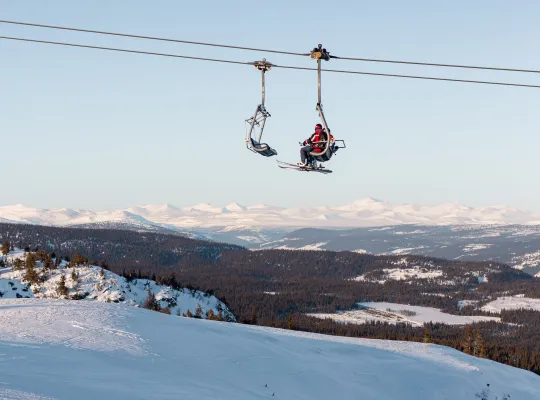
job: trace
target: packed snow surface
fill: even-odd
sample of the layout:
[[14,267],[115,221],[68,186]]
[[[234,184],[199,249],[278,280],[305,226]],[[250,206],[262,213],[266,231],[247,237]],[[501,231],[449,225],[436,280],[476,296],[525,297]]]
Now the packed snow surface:
[[455,399],[476,400],[482,397],[489,400],[514,399],[531,400],[540,398],[540,377],[528,371],[514,368],[485,359],[476,358],[446,347],[418,343],[337,337],[172,316],[118,304],[47,299],[0,299],[0,397],[8,399],[76,399],[80,400],[109,399],[121,400],[148,399],[246,400],[257,399],[349,399],[378,400]]
[[361,324],[372,321],[376,321],[392,323],[405,323],[417,326],[423,326],[425,322],[442,323],[453,325],[462,325],[469,324],[480,321],[500,321],[499,317],[473,316],[461,316],[445,313],[435,308],[383,302],[367,302],[365,303],[359,303],[360,309],[340,312],[331,314],[318,313],[310,314],[312,316],[323,319],[329,318],[339,322]]

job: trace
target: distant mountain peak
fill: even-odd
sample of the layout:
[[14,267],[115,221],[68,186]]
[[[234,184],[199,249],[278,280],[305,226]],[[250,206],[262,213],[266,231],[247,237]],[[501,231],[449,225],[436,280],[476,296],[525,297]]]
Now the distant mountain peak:
[[235,202],[229,204],[224,207],[227,211],[235,212],[246,211],[247,209],[247,207]]
[[534,224],[540,220],[540,214],[520,210],[507,206],[468,207],[457,201],[435,205],[393,204],[371,197],[365,197],[347,204],[335,206],[288,208],[259,204],[247,206],[234,202],[221,206],[205,203],[179,208],[168,203],[157,205],[143,205],[122,210],[102,212],[66,208],[52,209],[41,209],[25,206],[20,204],[0,207],[0,217],[2,221],[60,226],[107,221],[159,226],[169,229],[227,227],[240,226],[254,228],[300,228],[304,227],[323,228],[342,228],[369,227],[407,224],[428,225],[483,225]]
[[188,207],[187,208],[187,209],[196,211],[200,211],[208,213],[217,214],[221,213],[222,212],[222,208],[213,206],[211,204],[207,203],[199,203],[194,206]]

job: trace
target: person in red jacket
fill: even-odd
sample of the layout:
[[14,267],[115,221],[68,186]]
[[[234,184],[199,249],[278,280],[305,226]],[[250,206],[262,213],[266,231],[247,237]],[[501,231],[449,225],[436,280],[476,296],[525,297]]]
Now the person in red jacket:
[[[315,127],[315,131],[310,138],[306,139],[303,143],[304,147],[300,148],[301,158],[301,162],[298,163],[299,166],[306,166],[309,157],[309,153],[314,151],[320,154],[326,146],[327,137],[328,137],[321,124],[317,124]],[[330,133],[330,140],[333,141],[333,137]]]

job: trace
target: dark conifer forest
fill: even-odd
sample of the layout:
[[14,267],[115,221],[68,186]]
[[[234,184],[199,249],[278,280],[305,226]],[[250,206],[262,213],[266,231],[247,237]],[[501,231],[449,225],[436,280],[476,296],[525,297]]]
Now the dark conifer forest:
[[[378,256],[346,252],[270,250],[264,251],[250,251],[234,245],[193,240],[175,235],[119,230],[60,228],[26,225],[0,224],[0,243],[30,251],[42,250],[69,259],[77,255],[87,258],[92,264],[101,266],[128,278],[148,278],[176,287],[196,288],[214,294],[228,306],[240,323],[253,324],[344,336],[428,342],[449,346],[464,352],[540,373],[540,312],[529,310],[504,310],[499,316],[502,322],[480,322],[465,326],[429,323],[421,327],[400,323],[393,324],[376,322],[361,324],[340,323],[308,316],[309,313],[329,313],[357,308],[359,302],[381,301],[438,308],[451,314],[496,316],[479,309],[485,304],[501,296],[521,295],[540,299],[540,279],[498,263],[454,261],[416,256]],[[386,269],[406,268],[404,258],[408,266],[414,265],[427,271],[440,271],[438,278],[397,280],[384,279]],[[457,307],[460,300],[475,300],[474,305]]]

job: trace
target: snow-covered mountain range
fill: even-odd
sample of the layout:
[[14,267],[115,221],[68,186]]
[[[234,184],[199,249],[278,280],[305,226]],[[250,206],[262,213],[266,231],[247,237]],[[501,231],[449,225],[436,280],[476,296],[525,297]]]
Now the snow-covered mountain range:
[[162,205],[146,205],[119,210],[96,212],[90,210],[61,208],[57,209],[42,209],[20,205],[4,206],[0,207],[0,222],[26,223],[44,225],[64,226],[98,224],[127,224],[144,228],[154,227],[179,231],[220,227],[232,230],[260,228],[285,228],[290,229],[306,227],[346,228],[414,224],[420,225],[509,224],[535,225],[540,223],[540,214],[516,209],[508,206],[468,207],[458,203],[451,203],[434,206],[427,206],[408,204],[391,204],[371,198],[365,198],[346,205],[305,208],[287,208],[263,205],[245,206],[234,203],[221,207],[204,204],[186,207],[176,207],[168,204]]
[[178,234],[193,238],[234,244],[253,249],[268,249],[272,248],[314,250],[351,251],[366,252],[376,254],[420,254],[451,259],[472,260],[492,260],[507,263],[533,274],[540,272],[540,215],[506,206],[468,207],[458,203],[452,203],[435,206],[426,206],[406,204],[394,205],[367,197],[347,205],[306,208],[287,208],[263,205],[245,206],[233,203],[223,207],[201,204],[189,207],[178,207],[170,205],[145,205],[122,210],[97,212],[83,209],[43,209],[17,205],[0,207],[0,223],[32,224],[65,227],[128,229],[161,233]]
[[398,225],[397,226],[345,229],[324,229],[306,228],[287,233],[280,238],[261,244],[254,243],[248,246],[253,249],[321,250],[336,251],[350,251],[382,255],[414,254],[463,261],[495,261],[505,263],[534,275],[540,273],[540,226],[510,225],[460,225],[444,226]]

